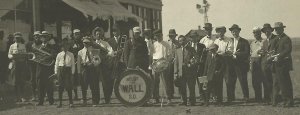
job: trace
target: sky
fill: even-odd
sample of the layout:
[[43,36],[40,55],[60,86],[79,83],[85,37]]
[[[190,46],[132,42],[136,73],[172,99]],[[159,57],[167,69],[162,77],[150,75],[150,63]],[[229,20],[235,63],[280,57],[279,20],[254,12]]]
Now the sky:
[[[210,8],[208,11],[208,18],[209,22],[213,24],[213,27],[222,26],[226,26],[227,30],[226,36],[232,37],[228,28],[233,24],[238,24],[242,29],[240,35],[247,39],[254,39],[252,32],[253,27],[262,27],[264,23],[269,23],[273,26],[275,22],[281,21],[286,26],[285,33],[291,37],[300,37],[300,0],[206,0],[210,3]],[[203,15],[199,13],[196,8],[196,4],[201,4],[203,0],[162,0],[163,4],[162,15],[162,20],[164,36],[168,37],[167,36],[169,29],[176,29],[178,34],[185,34],[191,29],[197,29],[199,25],[203,28]],[[215,33],[215,31],[212,32]]]

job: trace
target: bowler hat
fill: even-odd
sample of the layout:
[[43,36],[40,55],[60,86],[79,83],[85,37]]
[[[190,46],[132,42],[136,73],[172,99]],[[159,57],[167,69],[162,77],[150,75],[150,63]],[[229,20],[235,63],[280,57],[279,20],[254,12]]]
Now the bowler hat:
[[209,28],[207,29],[212,29],[212,24],[210,23],[205,23],[204,28],[203,26],[204,29]]
[[179,34],[177,34],[175,29],[170,29],[169,32],[168,36],[169,35],[173,35],[177,36]]
[[272,33],[274,31],[274,27],[273,29],[269,23],[265,23],[263,26],[264,27],[260,30],[263,32],[265,32],[265,29],[271,29]]
[[285,28],[286,26],[282,24],[284,23],[280,22],[275,22],[274,27],[275,28]]
[[229,29],[231,31],[235,29],[239,29],[237,30],[241,31],[241,29],[237,24],[233,24]]
[[218,26],[220,27],[216,27],[215,31],[218,32],[222,30],[226,32],[226,27],[224,26]]

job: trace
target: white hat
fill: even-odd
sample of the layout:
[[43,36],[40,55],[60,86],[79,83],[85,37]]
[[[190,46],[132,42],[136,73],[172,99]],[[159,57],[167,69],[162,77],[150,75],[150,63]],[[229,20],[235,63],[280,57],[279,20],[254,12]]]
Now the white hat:
[[141,32],[141,31],[140,27],[134,27],[133,30],[133,32]]
[[50,33],[47,31],[42,31],[42,34],[48,35]]
[[77,33],[81,31],[79,29],[75,29],[74,28],[73,33]]
[[39,31],[35,31],[33,35],[41,35],[41,32]]
[[253,32],[261,32],[261,28],[259,27],[254,27],[253,30]]

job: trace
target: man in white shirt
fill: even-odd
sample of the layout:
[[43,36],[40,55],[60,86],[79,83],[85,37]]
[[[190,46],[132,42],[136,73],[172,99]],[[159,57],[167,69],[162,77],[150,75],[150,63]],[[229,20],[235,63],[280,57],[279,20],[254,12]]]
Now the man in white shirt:
[[213,35],[212,37],[212,32],[213,28],[211,23],[205,23],[205,26],[203,27],[207,34],[207,36],[206,36],[200,40],[200,43],[205,45],[207,49],[211,44],[213,44],[216,39]]
[[95,49],[92,47],[91,38],[87,37],[85,37],[83,41],[85,47],[78,52],[77,63],[78,75],[81,75],[80,79],[81,83],[82,95],[83,100],[83,104],[86,105],[87,103],[87,91],[88,87],[90,87],[92,94],[92,98],[93,106],[95,106],[99,104],[100,98],[99,76],[98,68],[99,64],[98,62],[97,64],[93,62],[93,58],[94,54],[92,54],[92,50]]
[[18,100],[23,102],[26,101],[25,98],[25,92],[24,88],[26,81],[25,77],[27,70],[26,71],[27,66],[26,62],[26,58],[22,56],[19,57],[18,55],[22,55],[22,53],[26,53],[26,48],[24,44],[22,42],[22,35],[20,32],[16,32],[15,34],[14,32],[15,43],[10,46],[8,54],[8,58],[12,60],[11,64],[11,79],[14,79],[14,81],[12,81],[15,86],[16,96]]
[[73,79],[75,71],[75,61],[73,53],[69,52],[68,50],[70,46],[66,37],[62,42],[62,51],[57,55],[55,65],[54,73],[58,76],[59,90],[59,105],[56,107],[61,108],[62,106],[62,99],[64,88],[67,91],[69,99],[69,107],[73,107],[72,91],[73,87]]
[[[168,61],[170,50],[170,46],[167,42],[163,41],[162,34],[161,30],[157,30],[153,32],[154,36],[154,39],[158,40],[154,42],[153,45],[153,62],[157,61],[161,59],[166,59]],[[165,83],[165,88],[164,88],[167,94],[168,102],[168,104],[171,100],[171,96],[168,93],[169,88],[167,84],[168,84],[166,78],[167,72],[166,70],[162,72],[155,72],[154,70],[154,90],[153,94],[154,98],[156,101],[156,103],[159,103],[159,84],[161,79],[163,83],[164,85]]]

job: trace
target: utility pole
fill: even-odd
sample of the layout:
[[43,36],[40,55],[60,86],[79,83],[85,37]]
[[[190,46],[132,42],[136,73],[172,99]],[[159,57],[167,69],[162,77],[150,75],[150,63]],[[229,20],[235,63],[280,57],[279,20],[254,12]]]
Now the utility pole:
[[39,31],[41,28],[40,13],[40,0],[32,0],[32,5],[33,9],[32,7],[33,13],[33,30],[35,31]]
[[196,7],[201,15],[202,13],[204,17],[203,16],[204,24],[210,22],[208,21],[208,17],[207,13],[210,5],[208,4],[207,0],[203,0],[203,4],[202,5],[198,4],[197,3]]

